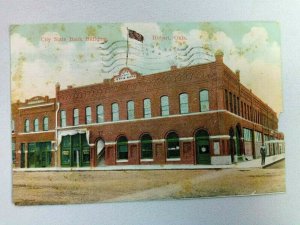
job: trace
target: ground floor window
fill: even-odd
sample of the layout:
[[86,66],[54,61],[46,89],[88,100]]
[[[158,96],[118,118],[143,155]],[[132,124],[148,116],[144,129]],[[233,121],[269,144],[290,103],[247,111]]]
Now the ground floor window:
[[28,143],[28,167],[34,167],[38,168],[41,167],[47,167],[51,166],[51,143],[50,141],[48,142],[40,142]]
[[180,158],[180,154],[179,139],[178,135],[174,132],[172,132],[167,135],[167,158],[171,159],[174,158]]
[[117,159],[120,160],[128,160],[128,141],[126,137],[124,136],[122,136],[118,138],[117,143]]
[[21,168],[25,168],[25,143],[21,143],[21,157],[20,166]]
[[15,155],[15,144],[16,146],[15,142],[12,142],[12,160],[14,165],[15,163],[16,158]]
[[90,164],[90,148],[85,133],[81,134],[79,134],[63,136],[62,138],[61,147],[61,164],[62,166],[71,167],[76,167],[89,166]]
[[152,143],[152,137],[148,134],[144,134],[141,139],[141,158],[144,159],[151,159],[153,158]]

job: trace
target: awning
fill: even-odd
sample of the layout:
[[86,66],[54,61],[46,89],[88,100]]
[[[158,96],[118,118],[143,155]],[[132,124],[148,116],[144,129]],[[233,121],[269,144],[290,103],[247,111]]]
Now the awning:
[[90,131],[86,129],[73,129],[75,130],[70,130],[58,131],[58,138],[57,142],[58,141],[57,145],[58,147],[61,143],[62,139],[62,137],[70,135],[71,136],[78,134],[82,134],[86,133],[86,137],[88,145],[91,146],[90,142],[89,144],[89,139]]

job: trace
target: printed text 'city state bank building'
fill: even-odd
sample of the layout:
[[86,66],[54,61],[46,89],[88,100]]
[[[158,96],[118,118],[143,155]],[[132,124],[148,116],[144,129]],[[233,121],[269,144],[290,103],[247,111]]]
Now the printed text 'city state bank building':
[[268,150],[267,155],[274,155],[284,152],[284,145],[278,140],[283,139],[283,134],[278,132],[278,121],[276,113],[266,104],[240,83],[240,76],[239,71],[233,72],[223,63],[223,55],[222,51],[216,51],[214,62],[181,68],[173,67],[168,71],[143,76],[127,67],[122,69],[118,74],[111,79],[107,79],[102,83],[79,87],[70,86],[63,91],[57,83],[55,98],[37,96],[25,101],[12,104],[12,144],[15,167],[27,168],[34,167],[69,167],[121,165],[158,164],[201,164],[224,165],[260,157],[259,149],[262,144],[268,143]]

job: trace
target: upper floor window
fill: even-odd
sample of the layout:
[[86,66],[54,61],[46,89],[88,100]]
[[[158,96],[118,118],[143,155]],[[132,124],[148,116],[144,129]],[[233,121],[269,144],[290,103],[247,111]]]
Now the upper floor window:
[[244,117],[243,106],[243,102],[241,100],[241,116]]
[[97,108],[97,122],[100,123],[104,122],[104,110],[103,105],[98,105]]
[[234,113],[237,114],[237,104],[236,97],[237,96],[233,95],[234,105]]
[[207,90],[204,90],[200,91],[200,111],[202,112],[209,111],[209,99],[208,92]]
[[183,93],[181,94],[180,95],[180,113],[183,114],[187,113],[189,112],[188,99],[188,95],[187,93]]
[[87,106],[89,107],[86,107],[85,112],[86,118],[85,122],[87,123],[85,124],[91,124],[92,120],[91,113],[91,107]]
[[151,118],[151,100],[149,99],[144,99],[144,118]]
[[35,119],[34,120],[34,132],[40,131],[39,130],[39,122],[37,118]]
[[228,92],[225,88],[225,106],[228,111]]
[[27,118],[24,123],[24,132],[29,132],[30,130],[29,124],[29,120]]
[[233,112],[233,107],[232,98],[232,94],[233,93],[229,92],[229,106],[230,112]]
[[49,129],[49,121],[48,117],[44,117],[43,122],[43,129],[44,131],[48,131]]
[[127,104],[127,119],[130,120],[134,119],[135,118],[134,107],[134,102],[132,101],[128,101]]
[[240,100],[238,96],[237,99],[237,114],[240,115]]
[[61,126],[61,127],[65,127],[66,125],[66,111],[64,110],[62,110],[60,114],[60,120],[61,124],[60,122]]
[[169,100],[168,96],[162,96],[161,99],[161,115],[164,116],[168,116],[169,114]]
[[112,121],[118,121],[119,119],[119,108],[118,103],[113,103],[112,106]]
[[75,126],[79,125],[79,111],[76,107],[74,110],[73,108],[73,125]]

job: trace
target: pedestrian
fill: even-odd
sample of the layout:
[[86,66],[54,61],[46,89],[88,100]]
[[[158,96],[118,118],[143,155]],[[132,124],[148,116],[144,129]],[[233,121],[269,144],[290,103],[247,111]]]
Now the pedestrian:
[[261,157],[261,165],[265,165],[266,150],[265,146],[263,144],[260,149]]

